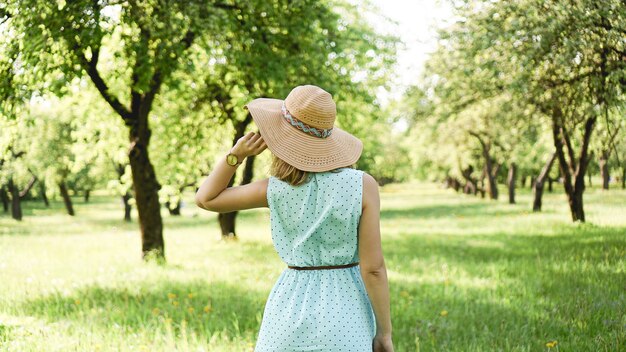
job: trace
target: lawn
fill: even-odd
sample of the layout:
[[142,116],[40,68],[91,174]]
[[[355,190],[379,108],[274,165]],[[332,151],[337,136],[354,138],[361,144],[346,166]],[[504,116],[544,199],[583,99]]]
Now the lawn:
[[[454,193],[427,182],[384,186],[381,190],[383,246],[389,271],[395,351],[626,351],[626,191],[587,189],[585,197],[588,224],[572,224],[561,188],[545,196],[543,213],[530,213],[531,196],[528,190],[522,190],[516,205],[506,204],[505,197],[497,202]],[[145,264],[140,260],[140,240],[135,213],[133,223],[125,224],[120,200],[97,192],[87,204],[75,197],[76,217],[65,216],[59,199],[46,209],[41,202],[25,202],[24,221],[17,223],[6,214],[0,215],[0,351],[252,351],[261,319],[264,302],[275,280],[285,267],[271,246],[268,209],[245,211],[238,216],[238,242],[220,241],[215,215],[196,208],[189,192],[180,218],[164,214],[167,265]]]

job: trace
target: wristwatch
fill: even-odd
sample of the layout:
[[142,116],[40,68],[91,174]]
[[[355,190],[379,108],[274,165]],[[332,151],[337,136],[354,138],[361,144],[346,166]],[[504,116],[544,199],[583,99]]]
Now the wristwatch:
[[241,164],[243,162],[239,161],[239,158],[234,154],[229,152],[229,153],[226,158],[227,164],[231,166],[237,166]]

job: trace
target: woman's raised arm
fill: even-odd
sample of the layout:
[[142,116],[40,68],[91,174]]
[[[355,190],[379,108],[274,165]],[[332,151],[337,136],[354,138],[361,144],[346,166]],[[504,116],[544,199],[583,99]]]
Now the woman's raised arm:
[[[195,198],[196,204],[201,208],[211,211],[223,213],[253,208],[263,207],[267,207],[267,200],[266,196],[268,179],[259,180],[245,185],[232,187],[227,187],[238,166],[231,166],[226,161],[226,156],[223,156],[217,163],[213,170],[207,177],[197,191]],[[259,154],[266,149],[266,144],[258,133],[250,132],[239,139],[230,152],[238,157],[241,163],[246,157]]]

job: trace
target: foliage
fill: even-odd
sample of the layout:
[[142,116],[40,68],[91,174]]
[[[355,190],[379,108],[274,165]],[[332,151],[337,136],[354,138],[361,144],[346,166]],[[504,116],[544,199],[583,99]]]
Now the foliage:
[[[426,98],[429,102],[412,108],[417,121],[415,133],[426,143],[437,145],[438,151],[419,156],[434,171],[455,177],[474,166],[484,164],[486,169],[490,158],[498,165],[514,161],[522,166],[522,174],[536,173],[542,166],[540,161],[556,149],[566,192],[571,205],[573,219],[585,221],[582,200],[584,177],[590,158],[589,147],[593,140],[607,135],[593,136],[599,119],[607,117],[606,125],[612,125],[624,117],[608,112],[623,108],[625,102],[626,68],[623,58],[626,52],[622,38],[626,30],[626,7],[619,1],[598,2],[589,0],[572,2],[527,0],[515,2],[469,1],[455,2],[457,18],[456,23],[440,32],[439,46],[428,62],[422,88],[408,92],[405,99],[408,103]],[[483,162],[478,162],[477,141],[469,136],[475,136],[481,146],[488,145],[489,159],[483,151]],[[550,145],[545,137],[548,133],[553,136]],[[432,108],[423,111],[424,105]]]

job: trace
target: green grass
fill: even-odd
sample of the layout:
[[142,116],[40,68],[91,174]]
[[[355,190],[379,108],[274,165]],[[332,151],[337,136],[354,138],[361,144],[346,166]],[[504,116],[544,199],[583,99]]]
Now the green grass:
[[[626,332],[626,192],[619,190],[604,192],[591,187],[585,195],[588,224],[572,224],[561,188],[546,196],[541,214],[529,213],[531,195],[523,189],[516,206],[457,194],[432,184],[418,183],[386,186],[381,190],[383,244],[389,273],[396,351],[624,351]],[[48,209],[37,202],[25,203],[23,223],[14,222],[7,214],[0,215],[0,351],[252,351],[264,304],[272,285],[284,267],[271,245],[267,209],[242,212],[238,224],[239,242],[220,242],[215,215],[195,208],[190,193],[181,218],[164,214],[167,265],[141,263],[138,224],[121,222],[122,208],[119,199],[96,194],[88,205],[76,198],[77,217],[66,216],[59,200]],[[553,349],[546,346],[549,341],[558,341]]]

